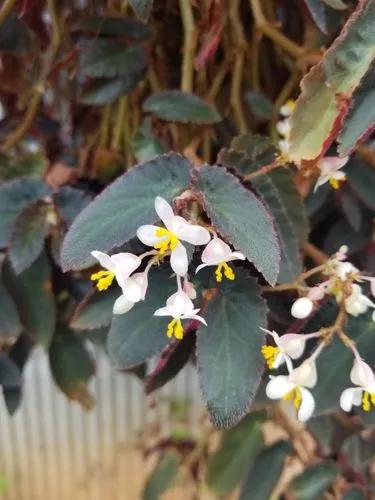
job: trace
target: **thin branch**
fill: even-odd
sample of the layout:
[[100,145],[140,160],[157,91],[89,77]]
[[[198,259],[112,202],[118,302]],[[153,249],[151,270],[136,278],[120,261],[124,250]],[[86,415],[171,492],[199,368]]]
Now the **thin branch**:
[[330,257],[311,243],[307,242],[303,244],[302,248],[305,254],[315,261],[314,262],[320,265],[325,264],[329,258]]
[[243,177],[244,180],[249,181],[250,181],[259,176],[267,174],[275,169],[283,166],[277,161],[274,162],[268,165],[266,165],[262,167],[258,170],[247,175]]
[[250,0],[250,4],[253,14],[256,26],[260,32],[261,32],[282,48],[287,52],[293,57],[297,59],[303,54],[305,50],[297,44],[288,38],[282,33],[278,30],[272,26],[270,24],[265,17],[261,5],[260,0]]
[[184,41],[183,56],[181,82],[181,90],[187,92],[192,92],[193,86],[194,65],[194,61],[196,46],[196,32],[191,0],[180,0],[180,8],[184,30]]

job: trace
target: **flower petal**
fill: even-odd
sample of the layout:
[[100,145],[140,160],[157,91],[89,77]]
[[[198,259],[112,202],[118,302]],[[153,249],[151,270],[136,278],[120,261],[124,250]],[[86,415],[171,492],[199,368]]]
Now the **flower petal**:
[[297,299],[293,304],[291,310],[291,315],[296,318],[299,319],[303,319],[309,316],[312,311],[314,306],[313,303],[310,299],[306,297],[304,297]]
[[193,303],[186,293],[182,291],[178,291],[167,299],[167,308],[173,317],[178,318],[184,315],[188,314],[193,313],[194,309]]
[[246,260],[246,257],[241,252],[235,251],[236,252],[232,252],[229,260],[231,261],[234,260]]
[[279,352],[276,357],[273,363],[273,364],[272,368],[275,369],[279,368],[284,362],[285,364],[286,358],[285,353]]
[[180,239],[194,245],[203,245],[207,244],[210,240],[210,234],[207,229],[201,226],[187,223],[183,227],[179,228],[176,233],[179,239]]
[[156,231],[161,228],[157,227],[159,226],[151,225],[143,225],[138,228],[137,232],[137,236],[142,243],[148,246],[153,246],[167,237],[165,236],[161,237],[157,237],[156,235]]
[[187,252],[184,246],[179,242],[176,247],[171,253],[170,262],[172,268],[175,273],[180,276],[185,276],[187,272],[188,268],[188,259]]
[[375,376],[370,366],[366,362],[355,359],[353,366],[350,373],[350,379],[354,384],[364,388],[369,384],[374,381]]
[[298,410],[297,415],[298,420],[302,422],[306,422],[312,415],[314,411],[315,407],[315,401],[310,391],[304,388],[298,388],[301,392],[302,399],[301,404]]
[[171,316],[171,315],[168,308],[167,307],[163,307],[158,309],[152,314],[155,316]]
[[362,394],[362,389],[360,388],[348,388],[343,391],[340,398],[340,405],[343,410],[347,412],[351,411],[353,405],[358,406],[361,404]]
[[118,284],[122,289],[125,283],[125,282],[129,277],[140,265],[142,261],[139,257],[130,253],[122,253],[116,254],[111,257],[112,262],[114,266],[114,271]]
[[318,165],[319,169],[320,167],[321,172],[331,177],[331,174],[342,168],[347,162],[349,158],[350,157],[341,157],[328,156],[319,160]]
[[125,295],[121,295],[115,302],[113,308],[113,314],[118,315],[127,313],[134,305],[134,302],[130,301],[123,296]]
[[280,375],[281,376],[272,377],[267,384],[266,389],[266,394],[268,398],[273,399],[279,399],[287,394],[296,387],[295,383],[291,382],[288,376]]
[[122,290],[123,294],[126,298],[128,300],[135,303],[140,301],[142,298],[143,291],[141,286],[140,285],[136,280],[131,277],[131,278],[127,279],[122,287]]
[[92,251],[91,254],[100,264],[103,268],[107,269],[112,272],[115,269],[110,256],[100,251]]
[[207,324],[206,320],[202,317],[198,315],[197,315],[193,314],[195,315],[190,315],[185,318],[196,320],[200,322],[206,326],[207,326]]
[[306,340],[303,335],[295,334],[285,334],[280,337],[278,343],[280,348],[293,359],[299,358],[303,353],[306,344]]
[[163,198],[159,196],[158,195],[155,199],[155,209],[158,216],[167,228],[169,229],[169,227],[168,227],[172,222],[172,221],[175,216],[172,208],[170,204]]
[[195,271],[195,274],[199,272],[202,269],[209,266],[207,265],[209,264],[201,264],[198,266],[197,267]]
[[314,361],[307,359],[301,365],[294,369],[290,376],[291,379],[296,385],[311,388],[315,386],[317,382],[317,374],[316,365]]
[[229,261],[232,254],[231,248],[224,241],[219,238],[215,237],[209,242],[205,248],[202,253],[202,262],[208,265],[217,265],[222,262],[226,262]]

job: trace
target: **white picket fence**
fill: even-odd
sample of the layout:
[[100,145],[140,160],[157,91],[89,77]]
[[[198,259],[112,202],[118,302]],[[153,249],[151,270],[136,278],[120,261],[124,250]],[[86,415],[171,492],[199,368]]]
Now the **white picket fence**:
[[[175,425],[182,425],[193,433],[202,410],[197,378],[194,367],[186,367],[174,381],[153,396],[145,397],[141,382],[133,376],[115,372],[107,357],[102,351],[96,350],[97,374],[90,387],[98,402],[94,410],[87,412],[76,403],[70,402],[56,387],[51,377],[46,354],[40,349],[36,349],[25,367],[24,376],[24,397],[21,407],[13,417],[8,416],[3,401],[0,397],[0,500],[137,500],[147,469],[142,454],[142,446],[161,435],[167,436]],[[171,409],[171,401],[187,402],[186,420],[183,424],[175,422]]]

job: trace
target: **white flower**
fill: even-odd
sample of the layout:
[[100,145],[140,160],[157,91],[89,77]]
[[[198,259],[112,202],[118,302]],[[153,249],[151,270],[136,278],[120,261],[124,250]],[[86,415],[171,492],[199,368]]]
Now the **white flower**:
[[[102,267],[105,269],[91,275],[91,280],[97,281],[96,285],[99,291],[107,290],[115,278],[123,293],[128,293],[130,287],[128,283],[131,280],[130,275],[138,268],[141,263],[141,258],[130,253],[119,253],[111,256],[99,251],[90,252],[94,258],[98,260]],[[119,301],[123,300],[121,295],[116,301],[114,305],[114,313],[118,314],[117,310],[119,310]],[[124,309],[123,312],[127,312]]]
[[337,277],[342,281],[346,281],[350,275],[356,275],[360,272],[359,271],[354,265],[349,262],[345,261],[346,262],[337,261],[334,265],[334,271],[333,271],[336,277]]
[[155,209],[159,217],[165,225],[165,228],[152,225],[145,225],[140,227],[137,231],[137,236],[145,245],[152,246],[159,251],[160,256],[164,254],[170,249],[171,255],[170,260],[173,271],[179,276],[183,276],[187,273],[188,265],[188,259],[186,250],[180,241],[184,241],[194,245],[203,245],[208,243],[210,239],[209,231],[201,226],[191,224],[181,217],[174,214],[171,206],[162,197],[156,197],[155,202]]
[[303,319],[309,316],[313,309],[314,305],[312,301],[307,297],[303,297],[298,299],[293,303],[291,310],[291,315],[296,318],[299,319]]
[[182,288],[184,292],[188,295],[189,298],[193,300],[196,299],[197,295],[196,289],[194,287],[193,283],[192,283],[185,277],[184,279]]
[[314,360],[308,359],[298,367],[290,371],[289,375],[282,375],[271,378],[266,387],[266,394],[271,399],[279,399],[292,400],[297,412],[297,418],[302,422],[307,421],[311,416],[315,407],[315,402],[311,392],[307,389],[316,386],[317,378],[316,366]]
[[339,170],[347,163],[349,157],[338,158],[340,157],[324,157],[318,161],[317,165],[321,172],[319,177],[316,183],[314,188],[314,192],[321,186],[328,182],[334,189],[338,189],[340,187],[340,183],[344,181],[346,177],[345,173]]
[[289,154],[290,147],[290,143],[288,140],[284,139],[278,141],[278,145],[281,153],[285,155],[287,155],[288,152]]
[[[349,297],[345,298],[345,308],[347,313],[353,316],[357,317],[357,316],[367,312],[368,308],[371,307],[375,308],[375,303],[370,300],[367,296],[363,294],[360,286],[356,284],[352,284],[352,292]],[[373,317],[374,320],[374,314]]]
[[217,266],[215,272],[216,281],[221,282],[223,278],[223,273],[226,278],[232,280],[236,279],[233,269],[226,263],[235,260],[245,260],[245,256],[240,252],[232,252],[231,248],[221,239],[215,236],[208,244],[205,248],[202,254],[202,260],[203,264],[199,265],[196,270],[196,273],[205,267],[210,266]]
[[370,287],[372,295],[375,297],[375,277],[365,276],[360,276],[359,281],[360,281],[364,280],[370,282]]
[[359,407],[362,403],[362,408],[366,411],[370,410],[373,405],[375,408],[375,376],[369,365],[360,359],[355,359],[350,375],[350,380],[358,387],[352,387],[344,390],[341,395],[340,400],[340,406],[345,411],[351,411],[353,405]]
[[332,284],[331,280],[327,280],[313,287],[311,287],[306,297],[312,301],[318,301],[323,299],[328,290]]
[[184,291],[180,289],[174,294],[167,299],[166,306],[158,309],[154,313],[155,316],[170,316],[174,319],[168,324],[167,331],[168,338],[174,335],[176,339],[183,339],[183,327],[181,321],[187,319],[197,320],[207,326],[207,324],[203,317],[197,315],[200,309],[195,309],[192,301]]
[[274,331],[267,330],[267,329],[262,328],[260,329],[272,336],[275,342],[276,346],[262,345],[262,353],[266,361],[269,368],[276,369],[282,364],[286,362],[288,357],[295,359],[299,358],[303,354],[307,339],[312,337],[293,333],[280,336]]
[[145,299],[146,292],[148,287],[148,275],[149,267],[143,272],[139,273],[135,273],[130,277],[126,281],[122,289],[123,294],[116,300],[114,305],[113,312],[115,314],[125,314],[138,302]]

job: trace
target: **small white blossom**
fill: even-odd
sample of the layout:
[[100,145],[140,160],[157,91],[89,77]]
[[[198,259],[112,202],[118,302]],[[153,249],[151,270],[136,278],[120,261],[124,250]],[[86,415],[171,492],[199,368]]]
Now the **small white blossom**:
[[314,305],[312,301],[307,297],[303,297],[298,299],[293,303],[291,310],[291,315],[296,318],[299,319],[303,319],[309,316],[313,309]]
[[297,359],[303,354],[307,339],[312,337],[309,335],[295,334],[291,333],[280,336],[275,332],[262,328],[260,329],[272,336],[275,342],[276,346],[262,345],[262,353],[266,361],[269,368],[276,369],[281,365],[287,361],[288,357],[292,359]]
[[159,217],[164,224],[165,228],[152,225],[143,225],[137,231],[138,238],[146,245],[151,246],[158,250],[160,255],[164,255],[169,249],[171,253],[170,262],[173,270],[178,276],[183,276],[187,273],[188,265],[188,259],[187,252],[181,241],[196,245],[203,245],[208,243],[210,239],[210,234],[204,227],[191,224],[182,217],[174,214],[171,206],[162,197],[156,197],[155,202],[155,209]]
[[285,117],[289,117],[291,116],[295,109],[296,103],[293,99],[289,99],[283,106],[282,105],[279,111],[282,116]]
[[[363,294],[360,286],[356,284],[352,284],[352,291],[349,297],[345,298],[345,308],[347,313],[355,317],[360,315],[366,313],[369,307],[375,308],[375,303],[370,300],[367,296]],[[374,313],[373,318],[374,320]]]
[[334,189],[338,189],[341,183],[346,179],[345,173],[340,170],[347,162],[349,158],[347,157],[340,158],[338,157],[324,157],[318,161],[317,165],[320,170],[320,175],[316,183],[314,188],[314,192],[321,186],[329,182]]
[[195,288],[194,287],[193,283],[190,282],[186,276],[184,279],[182,288],[183,290],[188,296],[191,300],[195,300],[197,296],[197,293]]
[[[91,280],[97,281],[96,285],[99,291],[107,290],[115,278],[123,293],[128,292],[130,275],[141,265],[141,258],[130,253],[119,253],[111,256],[99,251],[90,252],[94,258],[99,261],[99,262],[104,269],[91,275]],[[118,303],[116,307],[117,300],[114,307],[114,310],[118,308]]]
[[200,309],[195,309],[192,301],[187,294],[181,288],[178,291],[167,299],[166,306],[158,309],[154,313],[155,316],[169,316],[173,318],[168,325],[167,332],[168,337],[176,336],[174,338],[181,340],[183,337],[183,327],[181,321],[187,319],[196,320],[207,326],[207,324],[203,317],[197,315]]
[[113,309],[113,313],[118,315],[120,314],[124,314],[131,310],[134,305],[138,302],[145,299],[146,294],[148,286],[148,275],[149,267],[147,267],[145,271],[139,273],[135,273],[130,277],[126,281],[122,289],[123,294],[116,300]]
[[362,406],[365,411],[370,411],[371,406],[375,407],[375,376],[369,365],[360,359],[355,359],[350,375],[351,382],[358,387],[352,387],[344,390],[341,395],[340,401],[340,405],[343,410],[348,412],[351,411],[353,405],[356,406]]
[[233,269],[226,263],[235,260],[245,260],[245,256],[240,252],[232,252],[231,248],[221,239],[215,236],[208,244],[205,248],[202,254],[202,264],[197,267],[196,272],[208,266],[217,266],[215,272],[216,281],[221,282],[224,274],[225,277],[231,280],[235,279],[235,275]]
[[282,375],[274,377],[271,376],[266,388],[266,395],[271,399],[279,399],[292,400],[297,412],[297,419],[303,422],[307,421],[313,413],[315,408],[315,401],[309,389],[315,386],[317,382],[317,375],[315,361],[310,358],[302,363],[300,366],[290,371],[289,375]]

